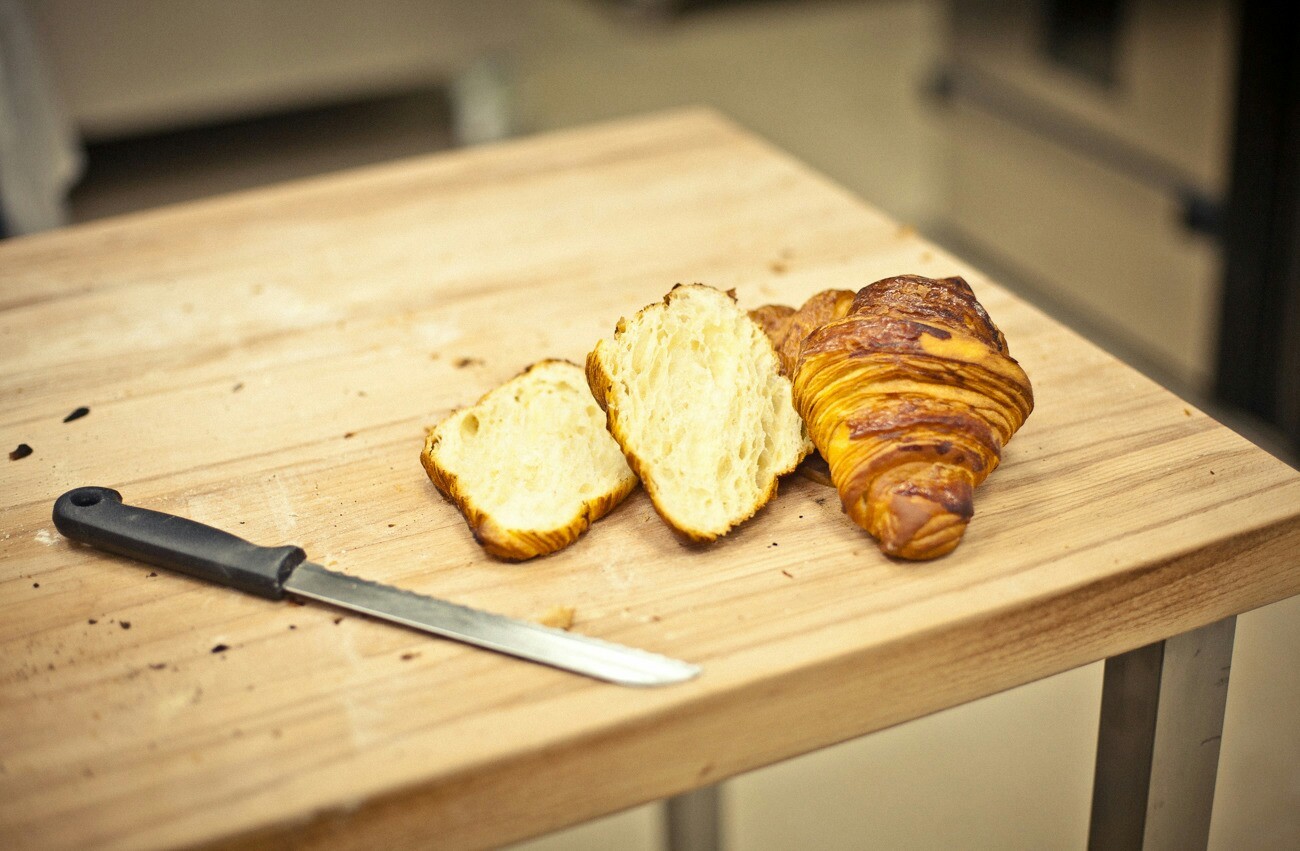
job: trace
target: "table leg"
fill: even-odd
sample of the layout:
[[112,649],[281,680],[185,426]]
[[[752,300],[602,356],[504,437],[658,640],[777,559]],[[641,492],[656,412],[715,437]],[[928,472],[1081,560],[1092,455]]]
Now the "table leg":
[[1109,659],[1105,663],[1100,726],[1089,837],[1091,851],[1134,849],[1191,849],[1207,847],[1235,630],[1235,616]]
[[668,851],[718,851],[721,847],[720,812],[720,786],[712,785],[666,799],[667,843]]

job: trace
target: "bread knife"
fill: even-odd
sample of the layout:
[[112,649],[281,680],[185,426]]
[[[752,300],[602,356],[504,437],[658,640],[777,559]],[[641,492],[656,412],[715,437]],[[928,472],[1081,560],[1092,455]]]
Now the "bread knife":
[[332,571],[306,560],[306,553],[297,546],[264,547],[187,518],[124,504],[120,492],[104,487],[79,487],[64,494],[54,503],[53,520],[57,529],[71,540],[273,600],[289,595],[318,601],[436,635],[617,684],[631,686],[657,686],[687,681],[700,673],[698,666],[638,649],[484,611]]

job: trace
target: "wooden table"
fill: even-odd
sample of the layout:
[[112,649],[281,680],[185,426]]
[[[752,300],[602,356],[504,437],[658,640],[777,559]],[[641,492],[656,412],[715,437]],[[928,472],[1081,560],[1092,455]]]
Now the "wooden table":
[[[1165,639],[1219,623],[1188,638],[1222,651],[1234,615],[1300,592],[1300,475],[985,278],[786,156],[707,111],[685,111],[388,165],[111,220],[0,244],[0,438],[33,453],[4,463],[0,589],[0,846],[160,846],[252,840],[375,847],[417,839],[448,846],[496,845],[714,783],[730,776],[1103,658],[1206,682]],[[825,287],[854,287],[902,272],[967,276],[1035,383],[1037,408],[977,497],[977,516],[955,554],[928,564],[893,563],[844,518],[832,490],[795,475],[758,517],[711,547],[685,546],[665,528],[640,490],[571,549],[533,563],[506,564],[483,556],[456,511],[435,493],[417,461],[425,427],[544,356],[578,359],[616,322],[685,280],[736,289],[742,305],[799,301]],[[265,544],[298,543],[326,566],[515,616],[536,618],[556,604],[576,606],[575,630],[704,664],[697,681],[652,691],[620,688],[313,606],[266,602],[67,543],[49,521],[54,498],[77,484],[115,486],[130,502],[190,516]],[[1164,733],[1146,751],[1119,736],[1113,748],[1155,788]]]

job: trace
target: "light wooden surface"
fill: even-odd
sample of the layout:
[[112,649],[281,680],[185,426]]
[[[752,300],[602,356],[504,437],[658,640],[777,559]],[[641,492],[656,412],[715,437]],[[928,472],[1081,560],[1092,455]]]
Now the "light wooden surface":
[[[686,111],[395,164],[0,244],[0,439],[34,454],[5,462],[0,568],[0,846],[161,846],[234,840],[369,847],[402,842],[454,847],[500,844],[691,788],[1104,657],[1300,592],[1300,475],[977,274],[712,112]],[[711,547],[685,546],[671,535],[639,491],[568,551],[521,566],[483,557],[456,512],[434,492],[417,460],[425,426],[544,356],[578,359],[617,322],[683,280],[736,288],[742,305],[799,301],[823,287],[856,287],[896,273],[966,274],[1036,385],[1037,408],[977,497],[975,521],[957,552],[931,564],[890,563],[841,513],[833,492],[796,475],[758,517]],[[66,543],[48,519],[55,496],[81,483],[116,486],[130,502],[184,514],[267,544],[300,543],[317,560],[352,573],[513,615],[538,617],[556,604],[576,606],[576,630],[704,664],[699,680],[662,690],[627,690],[310,606],[268,603]]]

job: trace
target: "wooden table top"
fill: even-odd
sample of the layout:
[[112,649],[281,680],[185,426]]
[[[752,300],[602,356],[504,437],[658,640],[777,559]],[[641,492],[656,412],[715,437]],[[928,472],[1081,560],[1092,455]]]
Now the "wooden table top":
[[[1300,475],[923,239],[710,111],[688,110],[402,162],[124,217],[0,244],[0,440],[33,453],[4,463],[0,564],[0,847],[160,846],[254,840],[382,847],[382,841],[433,837],[446,846],[485,846],[523,838],[704,784],[1106,657],[1300,592]],[[822,288],[853,288],[895,274],[966,275],[1034,382],[1037,408],[976,497],[976,516],[957,552],[928,564],[892,563],[842,513],[833,491],[796,474],[759,516],[710,547],[681,544],[638,491],[569,550],[514,565],[483,556],[455,509],[437,495],[417,460],[426,426],[543,357],[581,358],[617,321],[687,280],[736,290],[742,306],[798,302]],[[329,567],[510,615],[536,618],[557,604],[576,607],[575,630],[703,664],[698,680],[652,691],[616,687],[311,605],[272,603],[68,543],[53,528],[49,511],[59,493],[81,484],[115,486],[129,502],[187,515],[264,544],[296,543]]]

